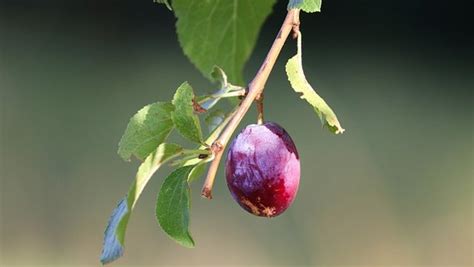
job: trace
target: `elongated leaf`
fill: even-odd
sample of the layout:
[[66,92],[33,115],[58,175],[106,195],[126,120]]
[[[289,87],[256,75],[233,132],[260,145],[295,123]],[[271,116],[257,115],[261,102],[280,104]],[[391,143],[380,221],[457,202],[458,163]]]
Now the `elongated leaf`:
[[152,176],[164,162],[168,161],[182,154],[183,150],[180,146],[173,144],[167,144],[163,143],[151,154],[150,154],[140,166],[137,173],[136,178],[129,191],[126,197],[119,201],[119,204],[112,214],[105,232],[104,237],[103,252],[102,250],[101,261],[104,264],[112,261],[122,256],[126,229],[132,211],[138,199],[146,185]]
[[194,246],[194,242],[188,230],[189,224],[190,191],[188,183],[188,176],[194,166],[186,166],[177,169],[166,178],[161,188],[157,199],[156,212],[156,216],[159,223],[162,228],[168,235],[171,238],[183,246],[192,248]]
[[207,78],[211,79],[210,74],[214,65],[218,65],[227,71],[230,81],[240,85],[244,84],[242,72],[245,64],[254,48],[259,32],[264,21],[271,12],[275,0],[172,0],[173,9],[178,20],[176,25],[179,41],[184,52],[190,60]]
[[334,133],[338,134],[344,132],[344,130],[341,126],[334,112],[327,104],[314,90],[307,80],[304,73],[302,65],[302,49],[301,38],[301,32],[298,36],[298,52],[295,56],[288,60],[286,67],[287,76],[290,83],[292,87],[296,92],[301,94],[301,98],[306,100],[310,104],[312,105],[315,111],[320,118],[322,123],[327,125],[330,130]]
[[176,109],[171,113],[172,120],[178,131],[182,136],[194,142],[199,143],[203,141],[201,128],[198,116],[194,113],[194,109],[193,105],[194,95],[192,87],[186,82],[178,88],[175,94],[172,102]]
[[117,259],[123,255],[123,245],[119,241],[116,234],[116,230],[118,227],[119,223],[129,212],[127,205],[127,201],[126,197],[121,199],[112,214],[110,218],[104,234],[103,248],[102,253],[100,259],[101,263],[104,264],[111,262]]
[[161,144],[168,136],[173,128],[173,123],[171,117],[171,113],[174,109],[174,106],[170,103],[158,102],[145,106],[140,110],[131,118],[123,135],[119,143],[118,154],[126,161],[130,160],[132,155],[136,156],[138,159],[143,160]]
[[290,0],[288,5],[288,9],[294,9],[292,8],[300,9],[308,13],[319,12],[321,11],[322,0]]

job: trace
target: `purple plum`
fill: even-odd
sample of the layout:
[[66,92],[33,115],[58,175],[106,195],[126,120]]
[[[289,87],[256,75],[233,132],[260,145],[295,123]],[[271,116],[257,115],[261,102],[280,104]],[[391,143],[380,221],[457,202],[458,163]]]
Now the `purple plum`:
[[265,217],[274,217],[282,213],[290,206],[294,199],[298,189],[300,177],[300,164],[298,152],[291,138],[285,130],[277,124],[272,122],[266,122],[261,125],[254,124],[249,125],[234,139],[228,151],[226,163],[226,178],[228,187],[233,197],[242,208],[255,215]]

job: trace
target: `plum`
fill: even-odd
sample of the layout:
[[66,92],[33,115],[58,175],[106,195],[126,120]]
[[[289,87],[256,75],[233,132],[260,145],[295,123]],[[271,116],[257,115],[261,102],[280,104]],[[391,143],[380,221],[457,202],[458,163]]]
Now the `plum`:
[[229,189],[233,197],[242,208],[255,215],[265,217],[273,217],[278,215],[285,211],[292,203],[296,195],[298,189],[300,177],[300,165],[299,156],[296,147],[291,138],[283,128],[277,124],[272,122],[266,122],[260,125],[255,124],[249,125],[241,131],[232,143],[228,151],[225,170],[227,183]]

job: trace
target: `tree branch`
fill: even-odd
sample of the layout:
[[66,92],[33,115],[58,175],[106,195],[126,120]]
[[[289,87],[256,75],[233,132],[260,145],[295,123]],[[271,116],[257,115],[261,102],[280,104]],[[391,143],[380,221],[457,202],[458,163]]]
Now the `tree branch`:
[[262,92],[276,61],[287,38],[293,29],[299,29],[299,9],[292,9],[289,10],[280,30],[259,70],[254,78],[248,86],[249,90],[232,119],[227,126],[224,131],[214,143],[211,148],[215,158],[211,163],[202,191],[202,196],[211,199],[212,197],[212,188],[219,164],[223,154],[225,147],[229,141],[233,133],[254,101]]

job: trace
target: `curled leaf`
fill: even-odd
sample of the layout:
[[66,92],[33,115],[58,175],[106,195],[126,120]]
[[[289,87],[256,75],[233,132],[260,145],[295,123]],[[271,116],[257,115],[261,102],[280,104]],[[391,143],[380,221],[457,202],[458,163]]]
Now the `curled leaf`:
[[104,237],[103,248],[100,260],[102,264],[106,264],[113,261],[117,259],[123,255],[123,244],[119,240],[116,234],[116,230],[118,227],[119,223],[129,212],[127,205],[127,199],[123,197],[119,202],[117,206],[113,212],[109,220],[108,224],[104,233]]
[[301,94],[301,98],[306,100],[314,109],[320,118],[323,124],[327,125],[330,131],[336,134],[342,133],[346,130],[341,127],[336,115],[326,102],[317,94],[307,80],[304,73],[302,65],[302,57],[301,32],[298,35],[298,51],[296,55],[289,59],[286,65],[286,72],[290,83],[292,87],[296,92]]
[[227,87],[228,83],[228,80],[227,75],[222,68],[218,67],[219,66],[214,66],[212,71],[211,74],[212,79],[216,82],[219,82],[221,87],[222,88]]
[[210,95],[201,98],[199,101],[204,109],[209,110],[213,107],[223,98],[227,98],[232,97],[229,99],[239,96],[243,95],[245,92],[245,88],[228,83],[227,76],[225,72],[218,66],[214,66],[211,76],[213,80],[219,83],[220,89]]

